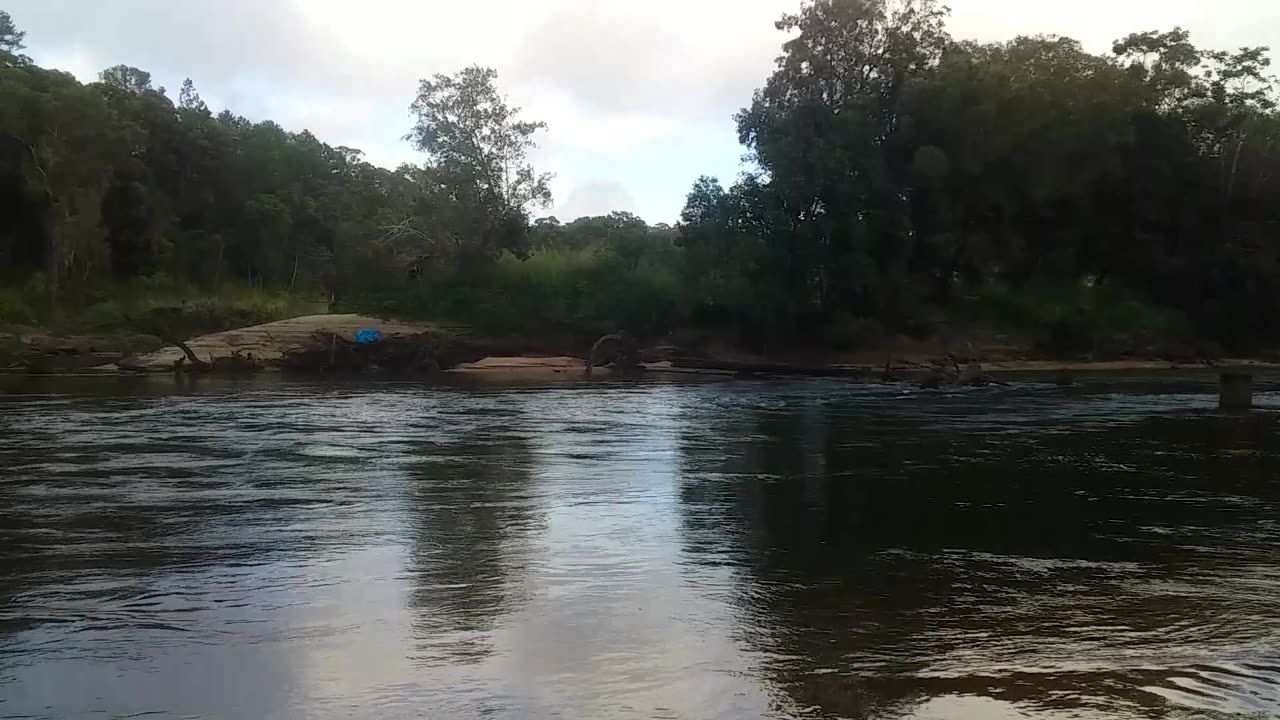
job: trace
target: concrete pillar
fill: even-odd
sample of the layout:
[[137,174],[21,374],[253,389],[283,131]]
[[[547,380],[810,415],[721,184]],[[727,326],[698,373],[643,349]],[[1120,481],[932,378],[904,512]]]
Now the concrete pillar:
[[1253,378],[1250,373],[1239,371],[1227,371],[1220,374],[1220,399],[1219,406],[1222,411],[1236,412],[1247,411],[1252,408]]

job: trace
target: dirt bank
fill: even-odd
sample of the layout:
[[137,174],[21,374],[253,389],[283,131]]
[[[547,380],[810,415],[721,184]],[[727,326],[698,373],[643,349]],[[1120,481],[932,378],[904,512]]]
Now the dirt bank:
[[[441,330],[432,325],[397,322],[353,314],[304,316],[193,338],[185,343],[199,359],[208,362],[237,355],[251,356],[266,363],[278,361],[291,351],[301,350],[309,345],[317,334],[334,335],[348,341],[354,341],[357,332],[366,329],[378,330],[383,337],[406,337]],[[124,360],[117,364],[122,368],[139,371],[170,371],[184,356],[183,351],[174,345],[157,351]]]
[[[955,368],[968,363],[979,363],[984,374],[1010,377],[1101,372],[1200,370],[1225,366],[1246,366],[1262,371],[1280,370],[1280,365],[1248,359],[1207,361],[1191,358],[1173,360],[1136,357],[1094,361],[1086,358],[1052,359],[1037,357],[1027,347],[1003,337],[957,342],[910,341],[843,353],[794,351],[780,356],[753,355],[725,347],[700,347],[692,356],[682,347],[669,346],[647,352],[651,361],[643,365],[648,372],[693,375],[803,375],[875,380],[888,377],[910,381],[944,368]],[[585,375],[585,360],[570,356],[542,357],[515,341],[478,340],[461,326],[392,321],[354,314],[304,316],[196,337],[184,343],[202,363],[215,364],[220,359],[248,356],[269,369],[291,354],[316,346],[317,337],[333,337],[352,344],[359,330],[376,330],[387,340],[428,337],[467,344],[466,352],[443,366],[451,375],[485,379],[546,380],[575,378]],[[41,372],[99,371],[170,372],[186,356],[182,350],[145,335],[57,338],[31,327],[0,334],[0,370]]]
[[[511,343],[477,338],[459,326],[393,321],[354,314],[325,314],[298,317],[195,337],[184,343],[200,361],[213,365],[220,359],[251,356],[269,370],[288,355],[315,346],[317,336],[332,336],[351,344],[360,330],[377,330],[385,341],[427,335],[469,345],[467,354],[480,360],[461,363],[449,370],[451,374],[476,378],[549,379],[583,374],[585,361],[572,357],[512,357]],[[60,373],[86,371],[109,372],[172,372],[185,357],[183,350],[151,336],[59,337],[37,328],[11,328],[0,334],[0,370]],[[484,357],[486,347],[493,347],[494,357]]]

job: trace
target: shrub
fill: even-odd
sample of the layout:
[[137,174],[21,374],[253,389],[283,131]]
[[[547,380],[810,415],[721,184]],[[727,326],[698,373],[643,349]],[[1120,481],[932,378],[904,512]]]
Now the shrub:
[[1187,317],[1175,310],[1155,305],[1135,293],[1086,281],[1061,285],[1033,285],[1015,290],[999,284],[989,284],[979,289],[969,302],[971,318],[1001,326],[1027,330],[1039,336],[1038,344],[1043,351],[1056,356],[1074,355],[1098,351],[1109,354],[1140,352],[1154,345],[1183,342],[1190,336],[1191,324]]
[[876,343],[883,335],[883,328],[876,320],[858,318],[847,312],[836,312],[823,323],[821,331],[821,341],[824,347],[836,350],[853,350]]
[[31,324],[36,322],[36,315],[27,301],[23,293],[12,289],[0,289],[0,322],[19,324]]
[[577,248],[544,248],[523,259],[505,252],[489,265],[465,274],[446,267],[417,280],[410,281],[396,291],[367,296],[353,301],[354,309],[388,315],[467,323],[485,332],[542,334],[590,337],[622,329],[645,336],[664,335],[684,319],[687,307],[679,251],[668,243],[655,238],[651,244],[627,247],[625,254],[606,243]]
[[92,305],[74,316],[72,323],[75,327],[85,330],[97,330],[120,329],[128,324],[126,317],[127,313],[124,307],[113,300]]

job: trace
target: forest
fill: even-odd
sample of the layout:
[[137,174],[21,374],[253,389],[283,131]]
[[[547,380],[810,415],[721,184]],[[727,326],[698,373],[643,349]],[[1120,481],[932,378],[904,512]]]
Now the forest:
[[891,334],[927,338],[959,325],[1018,329],[1056,353],[1129,350],[1184,342],[1244,351],[1280,341],[1280,129],[1268,48],[1203,49],[1183,29],[1139,32],[1117,40],[1108,54],[1093,54],[1073,39],[1045,34],[982,44],[949,35],[946,8],[933,0],[810,0],[776,23],[784,42],[774,70],[734,118],[747,169],[728,183],[706,176],[694,183],[678,223],[653,225],[625,212],[564,222],[543,214],[551,205],[550,178],[533,167],[528,155],[544,126],[508,104],[495,71],[478,66],[422,79],[409,104],[415,123],[405,131],[423,162],[390,169],[367,163],[359,150],[208,107],[189,79],[173,98],[142,69],[116,65],[88,84],[25,57],[25,34],[0,10],[0,322],[113,327],[144,306],[247,302],[266,315],[290,313],[301,305],[467,323],[497,332],[589,335],[623,329],[651,338],[690,328],[711,329],[750,349],[866,347]]

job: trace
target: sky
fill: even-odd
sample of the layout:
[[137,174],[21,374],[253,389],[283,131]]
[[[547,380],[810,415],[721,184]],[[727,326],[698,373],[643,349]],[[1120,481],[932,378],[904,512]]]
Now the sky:
[[[145,69],[174,97],[187,76],[213,110],[228,108],[253,120],[272,119],[293,132],[308,129],[328,144],[360,148],[371,162],[386,166],[423,160],[403,139],[413,122],[407,112],[419,79],[477,64],[496,68],[501,91],[530,118],[549,124],[532,158],[537,170],[555,173],[553,214],[564,220],[623,209],[654,223],[676,221],[688,190],[699,175],[714,175],[729,183],[745,169],[732,118],[768,76],[786,36],[772,25],[781,14],[797,10],[801,0],[317,0],[219,0],[211,3],[164,0],[0,0],[19,28],[27,32],[27,54],[42,66],[64,69],[89,82],[103,68],[122,63]],[[1023,34],[1052,33],[1074,37],[1098,53],[1129,32],[1185,26],[1198,46],[1227,49],[1248,45],[1280,46],[1280,0],[950,0],[952,36],[993,42]]]

